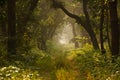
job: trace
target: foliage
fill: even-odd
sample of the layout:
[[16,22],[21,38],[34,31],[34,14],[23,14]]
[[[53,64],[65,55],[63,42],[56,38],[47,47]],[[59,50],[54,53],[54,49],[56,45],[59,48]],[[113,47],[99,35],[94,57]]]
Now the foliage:
[[80,75],[80,77],[81,75],[83,79],[92,80],[98,80],[96,79],[100,80],[99,79],[103,80],[107,79],[106,80],[109,78],[113,80],[119,80],[120,78],[119,76],[118,78],[119,72],[120,67],[119,69],[120,63],[119,65],[120,61],[119,58],[114,61],[113,60],[109,55],[110,54],[102,55],[101,54],[99,51],[97,51],[87,48],[83,48],[83,50],[84,54],[80,52],[78,52],[79,50],[75,53],[80,54],[75,57],[76,63],[79,67]]
[[[2,46],[0,46],[0,66],[3,66],[8,64],[8,61],[6,59],[7,53],[6,49]],[[2,45],[2,44],[1,43],[1,45]]]
[[[4,80],[12,79],[13,80],[17,79],[18,80],[24,80],[22,79],[29,80],[27,79],[34,80],[71,80],[107,80],[111,79],[112,80],[119,80],[120,78],[120,57],[117,57],[119,58],[113,60],[113,59],[108,53],[104,55],[100,55],[102,54],[98,51],[94,50],[92,46],[88,44],[82,48],[80,48],[64,52],[60,52],[53,54],[47,54],[41,51],[41,52],[35,49],[36,50],[29,51],[31,52],[27,55],[25,55],[25,61],[21,63],[27,64],[23,66],[19,66],[22,68],[14,67],[15,66],[2,67],[0,70],[0,79],[4,78]],[[18,64],[17,66],[20,65],[20,60]],[[39,71],[39,76],[37,76],[38,74]],[[16,60],[15,62],[17,62]]]
[[54,70],[53,62],[50,56],[48,55],[46,55],[42,57],[37,59],[36,62],[36,63],[35,67],[39,68],[40,71],[51,72],[53,70]]
[[68,71],[62,68],[60,70],[59,68],[56,72],[56,80],[76,80],[73,72],[72,71]]
[[62,45],[59,44],[54,41],[52,41],[48,40],[47,43],[47,52],[52,55],[53,54],[54,54],[63,50],[62,48],[61,50]]
[[62,69],[60,68],[70,69],[71,67],[70,60],[69,62],[66,58],[66,54],[61,53],[56,55],[55,55],[54,59],[54,63],[55,69]]
[[23,67],[26,69],[27,68],[28,69],[37,70],[41,72],[43,71],[47,72],[45,71],[52,72],[50,71],[54,68],[52,62],[51,56],[46,53],[45,52],[40,50],[37,48],[33,48],[26,53],[22,53],[21,56],[15,56],[19,58],[15,61],[13,61],[12,65],[14,62],[14,65],[24,68]]
[[0,0],[0,6],[3,6],[5,4],[6,0]]
[[43,80],[42,79],[37,72],[32,72],[28,70],[21,69],[17,67],[11,66],[7,66],[9,67],[2,67],[0,70],[0,80],[37,80],[35,79],[39,80]]

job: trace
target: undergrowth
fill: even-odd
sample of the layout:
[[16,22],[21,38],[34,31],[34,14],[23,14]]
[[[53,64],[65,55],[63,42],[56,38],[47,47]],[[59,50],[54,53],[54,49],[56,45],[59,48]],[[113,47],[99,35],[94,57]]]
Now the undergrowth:
[[111,57],[110,53],[105,53],[107,54],[102,55],[100,51],[97,51],[92,48],[92,46],[88,45],[87,45],[83,48],[82,48],[74,50],[71,51],[68,57],[70,60],[70,58],[73,59],[78,67],[79,72],[80,80],[120,80],[120,57],[117,58],[113,60],[112,55]]
[[[61,50],[57,51],[52,50],[53,53],[46,53],[35,48],[31,49],[28,53],[24,53],[20,55],[22,56],[15,56],[17,57],[11,61],[13,62],[11,62],[6,60],[5,57],[6,53],[5,55],[3,54],[6,52],[0,51],[4,53],[2,53],[0,58],[1,62],[0,67],[1,65],[0,72],[0,80],[120,80],[120,57],[116,58],[113,62],[113,59],[108,51],[106,54],[102,55],[100,51],[97,51],[93,49],[91,45],[85,44],[87,45],[82,48],[80,48],[67,51],[62,52]],[[18,58],[22,58],[20,59]]]

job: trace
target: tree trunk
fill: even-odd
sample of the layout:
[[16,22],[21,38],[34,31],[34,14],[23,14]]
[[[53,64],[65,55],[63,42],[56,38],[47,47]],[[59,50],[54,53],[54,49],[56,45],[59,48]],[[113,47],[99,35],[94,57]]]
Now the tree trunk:
[[111,50],[111,44],[110,37],[109,24],[109,11],[107,7],[106,12],[106,26],[107,38],[109,50]]
[[73,22],[72,27],[73,36],[75,40],[74,42],[75,48],[79,48],[79,43],[76,41],[75,37],[77,37],[76,30],[74,23]]
[[41,46],[41,50],[46,51],[47,47],[46,45],[46,41],[45,40],[41,40],[41,44],[40,42]]
[[41,43],[37,45],[40,45],[40,49],[44,51],[46,51],[47,48],[46,44],[47,38],[47,31],[46,26],[42,26],[41,29],[40,42]]
[[118,56],[119,54],[119,26],[118,21],[117,8],[117,0],[113,0],[115,1],[110,1],[109,4],[110,17],[111,31],[112,40],[111,41],[111,48],[113,49],[111,49],[113,57],[114,56]]
[[8,49],[8,53],[11,55],[12,54],[16,54],[16,21],[15,8],[15,0],[8,0],[8,7],[7,5],[8,11],[8,44],[7,45]]
[[7,42],[7,31],[6,22],[4,18],[3,17],[2,15],[1,24],[1,26],[2,30],[1,28],[2,33],[1,31],[3,39],[2,42],[3,46],[5,46],[6,48]]
[[91,40],[95,49],[99,49],[98,43],[94,32],[91,25],[90,20],[89,14],[87,10],[87,0],[83,0],[83,11],[85,15],[86,21],[86,29],[89,34],[91,38]]
[[100,43],[102,55],[103,54],[106,52],[104,46],[104,42],[103,35],[104,37],[103,33],[103,29],[104,19],[104,7],[105,9],[104,4],[104,0],[101,0],[101,8],[100,21]]
[[0,4],[1,2],[0,9],[0,25],[1,29],[2,41],[1,43],[4,44],[2,46],[6,47],[7,43],[6,44],[7,38],[7,32],[6,19],[6,15],[5,6],[5,2],[2,3],[1,1]]

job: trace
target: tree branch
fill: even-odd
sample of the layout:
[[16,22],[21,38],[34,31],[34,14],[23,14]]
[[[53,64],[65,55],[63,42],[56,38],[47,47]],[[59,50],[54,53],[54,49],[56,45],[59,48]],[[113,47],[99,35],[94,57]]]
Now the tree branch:
[[65,8],[62,2],[59,2],[55,0],[52,0],[53,4],[51,5],[55,8],[59,8],[62,9],[64,13],[70,17],[75,19],[77,23],[83,25],[81,26],[85,26],[84,22],[83,22],[79,16],[71,13],[66,9]]

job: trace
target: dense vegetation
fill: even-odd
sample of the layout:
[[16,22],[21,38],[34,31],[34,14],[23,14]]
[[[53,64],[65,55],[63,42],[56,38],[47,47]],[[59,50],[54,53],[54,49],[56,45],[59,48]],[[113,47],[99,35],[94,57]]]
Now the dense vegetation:
[[120,30],[119,26],[120,22],[120,0],[0,0],[0,80],[120,80],[120,40]]

